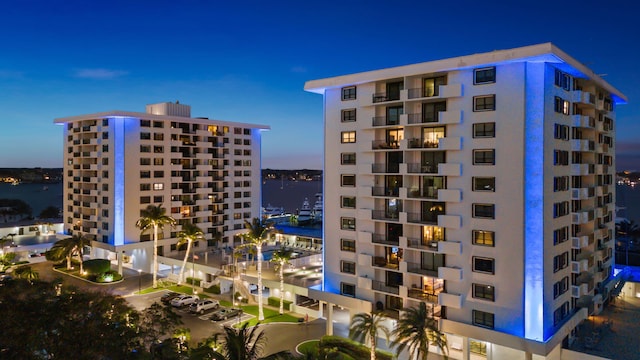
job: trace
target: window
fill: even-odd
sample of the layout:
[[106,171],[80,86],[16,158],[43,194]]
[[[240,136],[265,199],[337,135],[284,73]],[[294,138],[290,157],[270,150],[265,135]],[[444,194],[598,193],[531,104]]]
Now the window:
[[554,124],[554,138],[556,139],[565,140],[569,140],[569,126],[565,125],[558,124]]
[[344,283],[342,282],[340,283],[341,287],[341,294],[346,296],[355,297],[356,292],[356,288],[354,284]]
[[491,83],[495,83],[496,79],[496,67],[488,67],[484,68],[474,69],[474,83],[475,85]]
[[354,131],[344,131],[342,132],[341,133],[341,143],[355,143],[356,141],[356,132]]
[[143,127],[150,127],[151,125],[151,121],[149,120],[140,120],[140,126]]
[[163,178],[164,176],[164,171],[154,171],[154,177],[157,178]]
[[164,198],[162,197],[164,196],[154,196],[154,203],[163,203]]
[[356,270],[355,266],[356,266],[355,262],[345,261],[341,261],[341,272],[344,273],[351,274],[355,274]]
[[570,114],[570,105],[569,101],[567,101],[561,98],[556,96],[554,99],[554,111],[561,114],[568,115]]
[[559,324],[569,313],[570,308],[569,303],[570,302],[565,302],[558,308],[554,311],[554,326]]
[[477,96],[473,98],[473,104],[474,108],[473,108],[475,112],[488,111],[494,111],[495,109],[495,94],[493,95],[489,95]]
[[476,138],[491,138],[495,137],[495,124],[494,122],[490,122],[488,123],[481,123],[473,124],[473,137]]
[[164,123],[161,121],[154,121],[153,123],[153,127],[156,128],[162,128],[164,127]]
[[567,267],[568,265],[568,252],[565,252],[561,254],[554,257],[554,273]]
[[569,282],[569,278],[566,276],[561,280],[559,281],[554,284],[554,299],[555,299],[561,295],[568,291]]
[[472,177],[472,182],[473,188],[472,186],[473,191],[495,192],[495,177]]
[[150,196],[142,196],[144,197],[140,197],[140,204],[149,204],[151,203],[151,199]]
[[[422,123],[436,122],[440,121],[439,120],[439,112],[446,111],[446,102],[432,102],[428,103],[424,103],[422,106]],[[416,120],[409,118],[410,123],[412,123]]]
[[495,219],[495,205],[493,204],[472,204],[473,216],[475,218]]
[[343,109],[345,110],[341,110],[341,122],[355,122],[356,120],[356,109]]
[[494,314],[477,310],[473,310],[472,313],[473,319],[472,321],[474,325],[492,329],[494,328]]
[[151,171],[141,171],[140,174],[140,178],[149,178],[151,177],[150,172]]
[[161,153],[165,152],[163,150],[163,146],[154,146],[154,153]]
[[341,186],[346,187],[354,187],[356,184],[356,176],[354,175],[341,175]]
[[341,156],[341,164],[344,165],[355,165],[356,163],[356,153],[342,153]]
[[140,184],[140,191],[149,191],[151,188],[150,184],[146,183],[142,183],[144,184]]
[[557,176],[559,177],[554,177],[554,192],[562,191],[566,191],[569,190],[569,176]]
[[140,158],[140,165],[142,166],[146,165],[150,165],[151,163],[151,159],[149,158]]
[[564,73],[561,71],[556,69],[555,72],[555,79],[554,84],[557,86],[562,88],[567,91],[571,89],[571,78],[568,74]]
[[489,246],[493,247],[495,244],[495,234],[493,231],[477,230],[472,230],[472,242],[474,245]]
[[341,199],[341,207],[344,208],[355,208],[356,206],[356,197],[354,196],[342,196]]
[[356,244],[355,240],[349,239],[341,239],[341,249],[342,251],[351,252],[355,252],[356,250]]
[[347,217],[341,217],[341,229],[355,231],[356,227],[356,222],[355,218]]
[[494,165],[495,163],[495,149],[483,149],[481,150],[473,150],[473,164],[476,165]]
[[147,132],[144,132],[140,133],[140,139],[143,140],[150,140],[151,138],[151,134]]
[[163,190],[164,188],[164,184],[162,183],[154,183],[153,186],[153,190]]
[[490,285],[480,284],[475,284],[474,282],[472,290],[472,294],[473,298],[484,299],[484,300],[495,301],[495,287],[494,287]]
[[569,202],[567,201],[561,201],[563,202],[554,203],[553,212],[553,217],[556,218],[568,215],[569,211]]
[[143,153],[147,153],[151,152],[151,146],[147,145],[140,145],[140,152]]
[[356,87],[354,86],[348,86],[350,87],[346,87],[342,88],[342,101],[351,100],[355,100],[356,98]]
[[554,150],[554,165],[560,165],[565,166],[569,164],[569,153],[568,151],[558,150]]
[[494,274],[495,270],[494,265],[495,260],[490,258],[478,257],[473,256],[473,271],[476,272],[484,273],[489,274]]
[[164,163],[164,159],[162,158],[154,158],[154,165],[159,166],[159,165],[163,165]]
[[554,230],[553,238],[554,242],[554,246],[555,245],[565,242],[569,239],[569,230],[568,226],[566,226],[559,229]]

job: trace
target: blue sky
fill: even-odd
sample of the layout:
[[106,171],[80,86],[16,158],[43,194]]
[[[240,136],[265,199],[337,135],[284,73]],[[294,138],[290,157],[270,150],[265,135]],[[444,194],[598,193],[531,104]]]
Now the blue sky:
[[62,130],[53,124],[53,118],[110,110],[144,111],[145,104],[177,100],[192,106],[192,115],[224,120],[266,124],[273,128],[263,136],[263,168],[322,168],[322,96],[303,92],[304,81],[369,70],[547,42],[552,42],[589,67],[628,96],[629,104],[617,107],[618,168],[640,168],[640,86],[638,5],[596,1],[476,1],[460,0],[453,2],[409,1],[267,1],[137,0],[87,1],[17,0],[4,4],[0,20],[0,167],[62,167]]

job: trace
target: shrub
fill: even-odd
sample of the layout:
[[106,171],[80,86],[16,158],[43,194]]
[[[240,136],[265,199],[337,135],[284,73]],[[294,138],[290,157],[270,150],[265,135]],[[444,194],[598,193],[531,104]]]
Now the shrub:
[[[341,353],[348,355],[355,359],[368,359],[370,356],[370,349],[366,346],[352,340],[336,336],[323,336],[320,341],[319,347],[319,351],[321,354],[335,352],[337,350]],[[393,360],[394,355],[386,351],[376,350],[377,359],[382,360]]]
[[220,285],[215,284],[211,286],[210,287],[205,289],[204,291],[209,293],[216,294],[220,294],[221,292]]
[[109,272],[111,269],[111,264],[109,260],[105,259],[92,259],[83,262],[83,268],[88,274],[93,275],[98,275]]
[[[280,298],[278,297],[269,297],[268,300],[268,304],[269,306],[278,307],[280,306]],[[284,308],[289,311],[291,310],[291,306],[292,302],[287,300],[284,300],[283,303]]]
[[121,275],[115,271],[107,271],[107,272],[100,274],[97,275],[95,281],[99,283],[106,283],[118,281],[122,279],[122,275]]
[[186,283],[190,285],[200,286],[202,279],[190,277],[187,277],[186,279]]

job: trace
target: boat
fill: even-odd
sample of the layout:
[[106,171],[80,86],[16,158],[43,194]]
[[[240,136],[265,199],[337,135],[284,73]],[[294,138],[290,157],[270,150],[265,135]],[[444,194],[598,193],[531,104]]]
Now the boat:
[[315,194],[316,200],[313,207],[312,213],[313,219],[315,223],[321,223],[323,220],[323,194],[321,193],[317,193]]
[[266,218],[283,215],[285,211],[283,207],[275,207],[270,204],[266,205],[268,206],[262,208],[262,216]]
[[306,197],[301,207],[298,211],[297,218],[298,224],[302,224],[311,222],[312,218],[312,209],[309,202],[307,198]]
[[11,184],[13,186],[14,186],[20,185],[20,180],[16,179],[12,181]]

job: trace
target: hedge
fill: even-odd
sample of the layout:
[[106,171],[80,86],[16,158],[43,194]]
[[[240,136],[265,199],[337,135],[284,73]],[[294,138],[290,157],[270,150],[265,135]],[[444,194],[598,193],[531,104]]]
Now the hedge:
[[87,260],[83,262],[83,268],[88,274],[95,275],[106,273],[111,270],[111,264],[109,260],[105,259],[90,259],[92,260]]
[[195,286],[200,286],[202,279],[198,278],[188,277],[186,279],[186,283],[190,285],[194,285],[194,281],[195,282]]
[[[269,297],[268,300],[268,304],[269,306],[278,307],[280,306],[280,298],[278,297]],[[289,311],[291,311],[291,306],[292,302],[287,300],[284,300],[283,303],[284,308]]]
[[220,285],[216,284],[214,284],[208,288],[204,289],[205,292],[215,294],[221,294],[221,292]]

